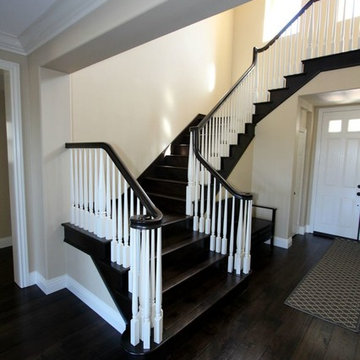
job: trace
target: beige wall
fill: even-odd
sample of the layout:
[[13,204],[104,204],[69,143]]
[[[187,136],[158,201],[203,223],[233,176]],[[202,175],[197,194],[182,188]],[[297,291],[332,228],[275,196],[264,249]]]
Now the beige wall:
[[261,47],[263,44],[262,38],[263,34],[263,23],[265,11],[265,0],[253,0],[239,7],[234,10],[234,24],[232,70],[232,83],[236,82],[244,72],[248,69],[252,62],[253,58],[253,47]]
[[135,176],[139,175],[190,121],[199,113],[207,113],[230,87],[232,43],[233,13],[230,11],[175,32],[75,73],[71,75],[72,95],[73,141],[106,141],[113,145]]
[[[10,206],[9,183],[7,148],[6,124],[5,103],[5,96],[4,91],[0,88],[0,170],[1,168],[0,177],[0,239],[11,236],[11,225]],[[2,79],[0,76],[0,82]]]
[[245,152],[240,159],[229,176],[227,180],[234,188],[234,189],[238,190],[242,192],[252,192],[252,172],[253,162],[254,140],[249,145]]

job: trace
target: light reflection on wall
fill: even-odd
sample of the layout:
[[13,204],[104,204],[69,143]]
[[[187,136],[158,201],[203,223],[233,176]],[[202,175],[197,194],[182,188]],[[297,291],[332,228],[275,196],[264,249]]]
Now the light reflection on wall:
[[170,138],[172,133],[171,129],[171,125],[169,120],[165,117],[163,117],[162,121],[163,125],[162,127],[164,131],[164,132],[168,138]]
[[209,92],[213,92],[215,88],[216,82],[216,67],[214,63],[210,63],[208,66],[208,88]]
[[165,91],[164,95],[166,103],[168,106],[168,107],[172,109],[173,108],[175,103],[173,94],[170,88],[166,88]]

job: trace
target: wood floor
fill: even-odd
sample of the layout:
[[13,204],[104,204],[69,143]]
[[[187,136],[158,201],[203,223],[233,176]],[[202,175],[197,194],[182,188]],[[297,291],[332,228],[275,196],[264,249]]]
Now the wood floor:
[[[360,335],[317,319],[288,307],[284,304],[284,300],[305,274],[321,257],[331,245],[331,240],[311,236],[299,237],[294,240],[293,245],[288,251],[275,248],[271,257],[268,246],[264,245],[253,261],[253,272],[248,290],[242,294],[237,294],[213,311],[211,315],[194,327],[191,334],[184,336],[181,342],[162,358],[178,360],[235,360],[295,359],[314,360],[319,359],[360,360]],[[35,286],[20,290],[13,282],[11,255],[11,248],[0,249],[0,359],[125,359],[118,346],[119,335],[114,329],[69,292],[65,290],[46,296]]]

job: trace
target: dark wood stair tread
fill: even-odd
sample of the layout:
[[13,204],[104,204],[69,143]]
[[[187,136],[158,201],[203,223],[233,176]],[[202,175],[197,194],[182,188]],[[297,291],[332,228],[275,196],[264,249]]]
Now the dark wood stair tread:
[[197,286],[193,287],[191,292],[186,292],[183,297],[178,297],[177,301],[173,302],[163,309],[165,314],[164,319],[164,337],[165,339],[173,336],[179,332],[212,307],[220,300],[237,287],[248,275],[237,276],[233,274],[228,274],[224,268],[216,269],[214,268],[206,274],[208,276],[200,278]]
[[163,194],[155,193],[147,192],[149,193],[147,193],[150,198],[152,197],[165,198],[163,199],[173,200],[177,201],[186,202],[186,199],[178,197]]
[[166,178],[152,177],[145,177],[144,180],[149,180],[161,182],[167,182],[175,184],[179,184],[186,185],[188,184],[188,182],[179,180],[170,179]]
[[227,256],[212,252],[208,250],[202,252],[198,251],[193,257],[189,255],[189,259],[183,258],[176,262],[168,266],[163,265],[164,269],[163,276],[163,292],[166,292],[178,285],[194,276],[202,271],[215,264]]
[[183,234],[176,234],[172,236],[170,236],[163,240],[163,244],[165,241],[167,245],[163,247],[162,251],[162,255],[166,255],[190,245],[195,244],[198,242],[207,238],[209,238],[210,235],[203,233],[196,232],[189,230],[189,232],[185,233],[185,230]]
[[174,166],[170,165],[158,165],[157,167],[161,168],[172,169],[176,169],[187,170],[187,167]]
[[186,215],[177,214],[167,213],[163,213],[162,225],[164,226],[187,220],[192,218],[192,216]]
[[237,276],[233,274],[228,274],[225,269],[211,269],[205,278],[199,279],[198,286],[193,287],[191,292],[184,293],[184,296],[178,297],[176,301],[164,307],[164,329],[163,340],[161,344],[155,344],[152,340],[151,345],[151,350],[143,350],[142,342],[135,347],[130,344],[129,331],[125,331],[121,338],[122,343],[125,351],[130,354],[137,355],[147,354],[168,345],[175,336],[187,329],[192,324],[216,305],[223,299],[234,291],[241,288],[245,289],[248,283],[249,275],[245,275]]

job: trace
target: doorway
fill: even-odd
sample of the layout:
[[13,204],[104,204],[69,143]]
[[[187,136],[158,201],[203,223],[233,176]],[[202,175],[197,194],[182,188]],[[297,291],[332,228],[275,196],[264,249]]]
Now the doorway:
[[314,173],[312,209],[313,231],[353,239],[357,239],[360,207],[360,198],[358,194],[360,190],[360,106],[324,108],[319,110]]
[[20,66],[16,63],[0,59],[0,70],[2,70],[4,81],[4,86],[6,117],[7,143],[9,182],[11,217],[11,232],[14,268],[14,281],[21,287],[25,287],[31,285],[29,273],[28,256],[28,249],[26,223],[25,190],[23,155],[22,125],[21,106]]

